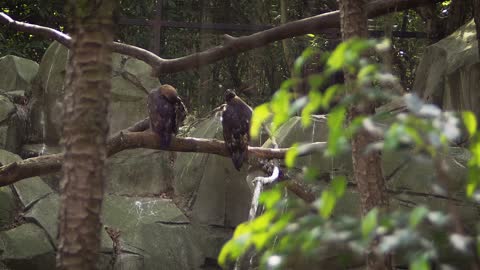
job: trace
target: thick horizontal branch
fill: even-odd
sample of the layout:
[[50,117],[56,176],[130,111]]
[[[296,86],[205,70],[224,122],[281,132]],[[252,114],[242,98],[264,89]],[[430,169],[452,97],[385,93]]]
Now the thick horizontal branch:
[[[109,139],[107,145],[108,157],[125,149],[142,148],[146,148],[180,152],[193,152],[210,154],[214,154],[226,157],[230,156],[226,149],[223,141],[195,138],[174,138],[169,146],[162,148],[159,143],[159,139],[157,135],[148,130],[143,132],[121,132]],[[0,167],[0,186],[5,186],[16,182],[22,179],[58,172],[61,169],[63,154],[54,154],[31,158]],[[249,155],[261,159],[283,159],[289,148],[284,148],[274,149],[258,147],[249,147]],[[299,155],[302,156],[311,154],[325,149],[327,143],[321,142],[304,145],[299,148]]]
[[[225,40],[223,45],[211,48],[205,51],[174,59],[164,59],[147,50],[133,46],[116,42],[113,45],[113,51],[131,56],[141,60],[149,64],[153,69],[154,75],[157,76],[164,73],[174,73],[194,69],[217,61],[233,55],[264,46],[270,43],[281,40],[311,33],[322,33],[332,28],[339,28],[339,11],[331,12],[291,22],[246,36],[238,37],[232,37],[225,34]],[[367,6],[367,13],[369,18],[375,17],[393,12],[414,8],[424,5],[442,1],[440,0],[373,0]],[[14,20],[4,13],[0,13],[0,24],[8,25],[14,29],[31,34],[39,35],[56,40],[67,47],[70,47],[71,41],[69,36],[59,31],[46,27],[20,22]]]

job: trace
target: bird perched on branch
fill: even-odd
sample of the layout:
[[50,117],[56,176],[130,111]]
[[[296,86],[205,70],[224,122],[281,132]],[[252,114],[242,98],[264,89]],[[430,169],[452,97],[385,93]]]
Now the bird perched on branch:
[[227,151],[231,154],[232,160],[235,167],[238,171],[242,166],[243,161],[248,158],[248,146],[250,139],[249,131],[252,112],[251,108],[231,90],[226,90],[225,97],[226,105],[223,112],[222,117],[223,135]]
[[160,137],[160,146],[165,147],[169,146],[171,142],[172,136],[178,133],[179,128],[182,124],[186,116],[187,111],[185,106],[174,87],[167,84],[161,86],[150,91],[147,102],[150,120],[150,129]]

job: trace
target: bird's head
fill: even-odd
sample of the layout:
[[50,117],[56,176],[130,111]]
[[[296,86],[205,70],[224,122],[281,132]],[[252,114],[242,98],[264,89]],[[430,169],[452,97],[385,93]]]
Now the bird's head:
[[166,84],[164,84],[158,88],[158,91],[160,91],[160,94],[164,96],[169,102],[174,103],[181,101],[176,90],[173,86]]
[[226,89],[225,96],[225,101],[228,102],[232,100],[232,99],[236,97],[236,93],[233,90],[229,89],[227,91]]

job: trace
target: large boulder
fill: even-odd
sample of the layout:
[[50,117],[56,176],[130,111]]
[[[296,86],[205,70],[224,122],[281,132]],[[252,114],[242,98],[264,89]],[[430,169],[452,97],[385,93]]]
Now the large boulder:
[[[98,262],[100,269],[110,269],[109,265],[114,264],[116,269],[158,269],[159,265],[166,269],[217,269],[214,262],[222,246],[228,239],[232,232],[231,228],[221,228],[198,223],[193,221],[170,199],[149,195],[139,196],[131,195],[136,192],[150,190],[159,190],[156,185],[163,186],[156,176],[149,183],[139,171],[135,173],[122,178],[117,174],[113,176],[118,178],[111,188],[105,195],[102,210],[102,220],[105,228],[102,232],[101,255]],[[59,195],[37,176],[0,189],[0,263],[11,269],[55,269],[55,246],[57,245],[59,201]],[[126,156],[113,157],[113,162],[119,165],[124,162],[129,170],[136,166],[145,172],[151,170],[153,176],[164,173],[141,165],[152,157],[151,164],[164,162],[158,151],[142,149],[137,149],[144,152],[143,159],[141,153],[134,154],[126,150]],[[0,149],[0,162],[6,164],[22,160],[18,155]],[[113,256],[115,249],[113,241],[106,229],[118,230],[120,234],[119,243],[121,252]],[[128,154],[141,156],[140,165],[127,158]],[[138,182],[124,184],[120,182],[139,177]],[[147,182],[142,188],[134,187],[143,181]],[[20,224],[14,219],[22,212]],[[135,192],[128,192],[127,188],[133,188]],[[121,170],[120,175],[127,172]]]
[[17,153],[20,149],[27,137],[27,108],[23,105],[15,104],[13,98],[9,94],[0,93],[0,149],[5,149],[9,151]]
[[478,89],[478,78],[480,78],[480,65],[478,53],[478,43],[476,37],[476,27],[473,20],[468,23],[449,36],[438,42],[427,47],[417,69],[413,89],[418,95],[428,102],[436,104],[446,110],[472,110],[478,118],[480,115],[480,107],[478,103],[480,96]]
[[[175,175],[174,188],[175,196],[178,200],[178,204],[182,206],[192,219],[204,224],[226,227],[234,227],[247,219],[249,207],[251,199],[251,194],[245,180],[247,175],[247,165],[243,166],[241,171],[237,171],[234,167],[230,158],[223,157],[216,155],[197,153],[178,153],[175,165]],[[222,139],[222,127],[220,119],[222,113],[216,113],[214,116],[207,119],[198,124],[193,132],[189,136],[198,138],[217,139]]]
[[38,71],[39,65],[35,62],[31,60],[11,55],[8,55],[0,58],[0,74],[3,74],[0,77],[0,92],[8,92],[20,90],[26,91],[30,90],[32,82]]
[[137,196],[158,196],[164,194],[171,193],[172,187],[172,183],[174,182],[173,165],[175,154],[170,152],[158,150],[140,148],[138,149],[124,150],[108,158],[107,163],[107,192],[111,194]]
[[[33,130],[39,139],[49,144],[58,144],[61,133],[61,123],[62,107],[64,92],[64,81],[68,56],[68,49],[57,42],[53,42],[46,52],[41,61],[38,74],[35,80],[38,87],[34,87],[30,94],[32,98],[30,105],[32,109],[31,120]],[[109,113],[110,133],[112,134],[131,125],[136,122],[146,117],[146,98],[149,90],[160,85],[160,83],[157,78],[151,76],[151,67],[142,61],[115,53],[114,52],[112,62],[113,67],[112,78],[112,92]]]

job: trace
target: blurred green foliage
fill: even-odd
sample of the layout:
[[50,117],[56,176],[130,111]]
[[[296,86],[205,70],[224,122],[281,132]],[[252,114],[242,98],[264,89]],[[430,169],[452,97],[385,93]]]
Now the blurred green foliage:
[[[253,247],[260,257],[260,269],[301,269],[307,265],[311,267],[321,261],[319,254],[333,254],[324,251],[336,250],[340,263],[348,265],[354,257],[364,256],[374,242],[373,252],[380,255],[394,254],[408,264],[409,269],[432,269],[433,264],[446,266],[444,255],[453,254],[459,258],[456,262],[448,261],[450,267],[461,268],[476,260],[479,236],[462,234],[454,229],[455,213],[436,211],[421,205],[406,209],[387,212],[373,209],[362,218],[347,216],[334,210],[340,199],[344,196],[347,185],[347,176],[335,176],[312,203],[308,203],[294,196],[285,196],[285,183],[281,181],[260,196],[266,211],[253,221],[239,225],[232,238],[223,248],[219,256],[219,263],[224,266],[240,257]],[[325,68],[321,74],[314,74],[315,79],[309,80],[310,90],[308,97],[295,97],[292,93],[299,81],[292,78],[285,81],[271,100],[254,109],[251,133],[257,135],[262,124],[278,127],[294,114],[291,108],[304,112],[301,116],[310,118],[315,109],[323,105],[328,107],[330,103],[323,100],[332,98],[321,92],[321,85],[338,70],[347,70],[352,79],[349,83],[358,91],[352,92],[335,92],[331,95],[341,95],[341,101],[332,107],[327,119],[329,129],[328,148],[324,155],[337,156],[349,150],[349,140],[361,127],[375,134],[381,133],[384,139],[370,146],[373,150],[392,151],[409,148],[413,154],[436,160],[441,159],[450,143],[462,137],[462,125],[468,130],[471,141],[470,148],[472,155],[469,165],[470,175],[466,183],[466,200],[479,201],[480,167],[480,136],[477,132],[477,122],[472,112],[459,113],[445,112],[433,105],[425,103],[413,94],[400,94],[392,90],[399,81],[382,62],[382,53],[390,46],[388,41],[352,39],[341,44],[324,60]],[[381,104],[395,99],[402,98],[407,110],[397,115],[382,113],[374,115],[362,115],[346,121],[347,109],[366,101]],[[287,154],[286,166],[292,167],[300,146],[296,143]],[[299,69],[306,59],[314,54],[312,49],[307,49],[297,60],[295,68]],[[315,178],[310,175],[316,168],[304,168],[305,180]],[[387,124],[377,122],[386,117],[394,118]],[[310,125],[311,121],[302,121],[304,126]],[[438,186],[443,186],[442,180],[438,178]],[[373,56],[366,57],[366,52],[373,53]],[[438,176],[444,172],[438,171]]]

